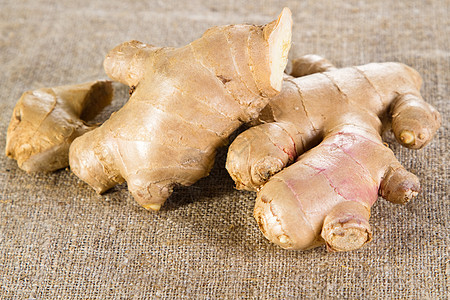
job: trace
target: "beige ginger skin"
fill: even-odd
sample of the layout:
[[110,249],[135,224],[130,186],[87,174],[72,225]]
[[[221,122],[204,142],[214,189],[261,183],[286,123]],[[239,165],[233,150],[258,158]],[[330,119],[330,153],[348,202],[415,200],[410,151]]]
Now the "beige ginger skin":
[[420,192],[419,180],[415,175],[405,170],[388,147],[382,141],[383,120],[388,116],[392,119],[392,129],[398,141],[404,146],[414,149],[422,148],[430,141],[440,125],[440,115],[434,108],[423,100],[419,91],[422,81],[420,76],[414,69],[399,63],[375,63],[354,67],[337,69],[325,59],[315,56],[306,56],[294,62],[292,74],[306,76],[297,78],[286,76],[281,93],[272,99],[259,118],[260,125],[251,128],[239,135],[229,148],[226,166],[238,189],[258,190],[254,215],[263,234],[271,241],[286,249],[308,249],[326,243],[328,249],[334,251],[345,251],[358,249],[371,240],[372,234],[369,223],[370,209],[379,196],[395,203],[405,203]]
[[16,160],[19,167],[27,172],[34,172],[41,171],[48,172],[69,166],[68,154],[70,145],[75,138],[97,127],[99,125],[86,123],[94,118],[103,108],[111,103],[113,92],[111,81],[97,81],[83,84],[62,86],[50,88],[46,88],[25,92],[16,104],[7,132],[7,139],[5,152],[7,156]]
[[229,135],[243,123],[256,118],[268,101],[280,92],[290,44],[292,23],[290,10],[285,8],[276,20],[264,26],[246,25],[233,25],[210,28],[202,37],[182,48],[158,48],[134,41],[124,43],[111,50],[104,62],[105,72],[113,79],[130,86],[132,94],[128,103],[100,127],[75,140],[70,149],[70,167],[77,176],[101,193],[126,180],[130,192],[138,203],[147,209],[158,210],[176,185],[190,185],[208,174],[213,164],[216,148],[225,144]]

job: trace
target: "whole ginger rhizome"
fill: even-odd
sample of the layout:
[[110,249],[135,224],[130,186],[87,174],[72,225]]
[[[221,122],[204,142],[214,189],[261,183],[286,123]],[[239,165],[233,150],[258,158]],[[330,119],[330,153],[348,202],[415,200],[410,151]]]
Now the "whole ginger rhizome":
[[394,203],[405,203],[418,194],[420,187],[417,177],[404,169],[381,139],[381,133],[389,122],[398,141],[407,148],[418,149],[427,144],[440,126],[440,114],[422,99],[420,93],[421,78],[415,70],[400,63],[381,63],[338,69],[326,59],[312,55],[294,61],[291,76],[284,74],[291,42],[292,19],[289,9],[285,8],[276,20],[263,26],[249,25],[230,25],[211,28],[200,38],[181,48],[161,48],[134,41],[124,43],[111,50],[103,64],[109,77],[130,87],[130,100],[101,126],[86,123],[111,102],[112,90],[110,82],[98,82],[45,89],[25,93],[16,105],[7,134],[6,154],[17,160],[20,167],[28,172],[57,170],[70,164],[73,173],[101,193],[126,180],[129,190],[138,203],[147,209],[158,211],[177,185],[189,186],[208,174],[213,164],[216,148],[226,144],[229,135],[245,122],[254,126],[237,137],[229,149],[226,167],[239,189],[258,191],[254,214],[262,232],[268,239],[286,249],[308,249],[325,243],[330,250],[343,251],[358,249],[373,238],[369,223],[370,209],[379,195]]

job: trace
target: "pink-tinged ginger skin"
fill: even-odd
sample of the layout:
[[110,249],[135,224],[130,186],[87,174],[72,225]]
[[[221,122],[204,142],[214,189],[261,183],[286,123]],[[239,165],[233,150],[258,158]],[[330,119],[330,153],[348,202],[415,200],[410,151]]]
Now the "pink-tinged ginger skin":
[[158,210],[172,192],[173,187],[179,185],[188,186],[207,175],[213,165],[216,149],[227,142],[228,136],[242,124],[256,118],[269,100],[280,92],[290,46],[292,21],[289,9],[285,8],[276,20],[264,26],[248,25],[231,25],[211,28],[204,33],[202,37],[181,48],[160,48],[133,41],[124,43],[111,50],[104,62],[105,72],[113,79],[130,86],[132,94],[128,103],[97,129],[75,140],[70,149],[70,167],[75,174],[101,194],[119,183],[126,181],[130,192],[138,203],[147,209]]
[[375,63],[356,67],[337,69],[328,61],[316,56],[306,56],[294,62],[293,73],[306,76],[297,78],[286,76],[281,93],[270,101],[259,117],[260,124],[247,130],[237,137],[230,147],[226,167],[239,189],[258,191],[254,213],[255,217],[263,234],[271,241],[287,249],[309,249],[325,243],[330,251],[345,251],[358,249],[371,240],[372,234],[369,223],[370,209],[379,195],[393,203],[405,203],[419,193],[420,185],[417,177],[403,168],[389,148],[382,143],[381,134],[388,120],[392,120],[392,129],[398,141],[408,148],[419,149],[428,144],[440,125],[440,114],[420,97],[421,78],[414,69],[399,63]]

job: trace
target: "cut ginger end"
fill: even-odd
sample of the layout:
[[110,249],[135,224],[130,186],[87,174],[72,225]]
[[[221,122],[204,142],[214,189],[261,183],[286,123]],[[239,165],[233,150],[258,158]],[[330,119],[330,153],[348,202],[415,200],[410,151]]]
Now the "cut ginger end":
[[267,39],[269,45],[269,61],[271,74],[270,79],[271,86],[277,91],[281,91],[284,70],[287,64],[289,51],[291,46],[292,24],[292,15],[289,8],[284,8],[275,23]]

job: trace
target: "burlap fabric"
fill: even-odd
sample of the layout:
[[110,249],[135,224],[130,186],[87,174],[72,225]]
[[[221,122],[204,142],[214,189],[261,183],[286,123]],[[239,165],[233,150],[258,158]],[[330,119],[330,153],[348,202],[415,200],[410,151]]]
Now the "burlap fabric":
[[[15,161],[0,155],[0,298],[5,299],[155,299],[159,298],[228,299],[252,298],[271,299],[327,298],[374,299],[449,299],[449,287],[448,112],[450,56],[450,4],[449,0],[435,1],[251,1],[92,1],[31,1],[1,0],[0,5],[0,150],[5,148],[6,131],[14,105],[24,91],[41,87],[84,82],[106,77],[102,68],[103,57],[109,49],[126,40],[135,39],[157,45],[181,46],[197,38],[208,28],[215,25],[249,22],[262,24],[273,19],[285,5],[290,7],[295,21],[291,57],[312,53],[323,55],[341,67],[377,61],[401,61],[417,69],[424,77],[423,96],[443,114],[443,125],[432,144],[420,151],[404,150],[388,135],[387,140],[401,162],[420,177],[424,189],[417,199],[404,206],[397,206],[380,199],[374,207],[371,222],[375,239],[361,250],[348,253],[328,253],[323,247],[304,252],[287,251],[271,244],[261,235],[252,216],[254,193],[236,191],[224,167],[226,149],[221,150],[212,174],[191,187],[177,189],[159,214],[148,212],[136,205],[123,184],[101,197],[66,169],[50,174],[27,174],[18,168]],[[127,100],[127,89],[120,85],[112,107],[98,119],[104,119]]]

